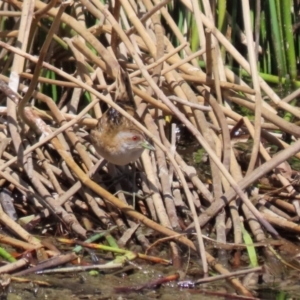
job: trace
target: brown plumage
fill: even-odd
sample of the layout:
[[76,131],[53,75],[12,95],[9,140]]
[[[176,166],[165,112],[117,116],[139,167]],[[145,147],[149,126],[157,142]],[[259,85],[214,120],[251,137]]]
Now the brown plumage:
[[[111,107],[105,112],[99,120],[96,128],[91,131],[90,135],[93,145],[98,153],[109,162],[118,165],[124,165],[137,160],[145,149],[154,150],[153,146],[149,144],[143,132],[139,129],[130,121],[115,109]],[[116,97],[117,99],[116,103],[132,116],[136,118],[137,117],[133,108],[133,103],[127,100],[133,99],[132,94],[128,95],[131,91],[130,81],[128,75],[125,71],[121,70],[120,75],[117,80],[117,88],[118,92]]]

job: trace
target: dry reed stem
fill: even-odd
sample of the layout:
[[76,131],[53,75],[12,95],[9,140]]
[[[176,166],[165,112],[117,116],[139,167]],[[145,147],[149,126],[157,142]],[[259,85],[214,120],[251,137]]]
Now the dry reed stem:
[[253,41],[253,33],[251,29],[250,12],[249,2],[242,2],[243,16],[247,41],[248,48],[249,62],[254,90],[255,90],[255,116],[254,127],[255,127],[253,139],[254,142],[251,156],[247,171],[247,174],[251,173],[255,166],[259,152],[261,136],[261,127],[262,99],[259,83],[256,56],[254,52]]
[[[288,123],[269,111],[271,107],[262,101],[262,108],[250,102],[239,97],[236,93],[244,93],[246,99],[259,98],[261,88],[281,107],[299,116],[299,111],[291,111],[291,105],[281,100],[261,79],[254,76],[255,88],[251,89],[226,68],[218,73],[217,66],[222,64],[219,48],[219,43],[224,45],[227,50],[246,71],[256,74],[252,58],[249,65],[215,28],[208,1],[203,1],[206,16],[200,12],[198,2],[181,1],[197,16],[197,24],[201,39],[207,46],[194,54],[163,4],[168,2],[155,0],[156,7],[147,0],[142,1],[146,12],[140,21],[133,1],[122,0],[113,17],[99,1],[76,1],[75,18],[63,13],[60,20],[80,35],[66,40],[75,62],[76,75],[71,75],[42,61],[43,55],[50,59],[54,58],[44,48],[38,60],[27,53],[10,46],[12,39],[0,43],[2,47],[1,56],[8,54],[12,60],[11,51],[16,53],[12,70],[16,72],[16,63],[20,64],[18,79],[29,78],[33,80],[30,88],[20,85],[19,90],[25,91],[26,95],[19,109],[21,115],[23,106],[31,96],[44,102],[50,111],[25,110],[35,124],[47,134],[47,138],[24,150],[22,157],[49,141],[64,160],[61,170],[57,170],[55,156],[46,149],[37,149],[30,158],[39,158],[38,164],[28,162],[21,167],[15,164],[17,157],[12,158],[5,150],[2,154],[3,163],[0,167],[3,184],[8,181],[33,200],[47,198],[43,205],[55,214],[60,211],[60,216],[76,232],[84,238],[86,232],[75,218],[67,219],[73,214],[74,204],[83,210],[91,211],[107,226],[112,218],[116,223],[125,227],[118,210],[167,236],[171,236],[195,250],[194,244],[188,238],[175,236],[175,232],[169,229],[179,227],[179,219],[175,212],[181,204],[187,205],[181,196],[186,195],[197,223],[197,213],[202,212],[199,218],[200,226],[215,216],[218,239],[225,242],[225,213],[217,214],[226,204],[225,199],[229,201],[239,194],[247,205],[241,204],[242,211],[256,239],[260,241],[266,238],[260,225],[255,219],[255,215],[264,226],[269,226],[249,203],[249,199],[241,191],[269,171],[277,167],[279,163],[299,151],[299,143],[289,146],[261,128],[278,128],[295,136],[299,136],[298,126]],[[109,97],[99,93],[99,89],[105,92],[112,92],[116,84],[106,84],[118,74],[120,56],[132,62],[120,62],[130,73],[137,102],[145,100],[138,105],[138,111],[145,116],[144,122],[148,130],[135,120],[131,120],[152,138],[158,147],[156,157],[143,153],[144,174],[140,175],[143,193],[156,192],[138,203],[139,209],[157,222],[150,220],[127,205],[126,194],[120,192],[116,198],[103,187],[91,180],[87,174],[93,167],[95,160],[78,134],[70,127],[77,123],[86,125],[90,128],[96,124],[96,120],[89,117],[81,119],[92,107],[97,118],[102,115],[99,98],[129,118],[128,114],[118,107]],[[166,114],[178,117],[205,147],[217,167],[213,172],[213,194],[198,178],[195,168],[188,165],[170,144],[165,132],[164,118]],[[233,130],[247,127],[267,162],[243,178],[235,156],[230,146],[231,138],[228,125],[237,122]],[[65,96],[72,92],[71,109],[61,103],[57,104],[41,93],[33,91],[39,82],[60,85],[64,88]],[[247,119],[241,124],[241,116],[222,106],[227,97],[239,105],[255,110],[257,121],[254,129]],[[155,12],[159,10],[182,45],[175,49],[162,33],[158,16]],[[235,243],[241,242],[240,221],[237,213],[240,203],[236,201],[229,203]],[[260,132],[286,150],[273,159],[260,144]],[[20,136],[16,131],[17,117],[12,113],[16,106],[12,102],[8,105],[7,116],[11,118],[9,126],[17,150],[22,145]],[[36,17],[56,16],[59,10],[52,7],[56,2],[51,0],[48,6],[39,1],[35,1]],[[223,274],[229,274],[227,270],[215,262],[214,258],[206,252],[197,227],[202,259]],[[86,10],[100,19],[100,25],[85,29],[85,20],[80,18]],[[21,54],[29,61],[38,63],[35,76],[21,72],[23,65]],[[43,66],[64,77],[66,81],[50,80],[40,76],[39,71]],[[81,96],[84,90],[91,93],[91,103],[79,113]],[[213,109],[207,115],[195,108],[204,97]],[[207,64],[207,75],[201,71],[196,60],[198,56],[205,57]],[[22,41],[24,30],[1,33],[0,37],[11,38],[19,34]],[[100,34],[108,40],[112,38],[112,51],[101,44],[98,38]],[[245,295],[251,294],[235,279],[230,279],[236,289]],[[148,242],[138,228],[135,234],[142,246],[147,247]],[[175,105],[165,96],[173,93],[184,101]],[[294,191],[288,180],[279,173],[278,177],[290,192]],[[283,228],[298,230],[289,219],[280,223]],[[124,33],[118,24],[119,12],[130,39]],[[21,8],[22,3],[14,0],[8,1],[24,11],[28,2]],[[32,181],[29,185],[21,178],[26,171]],[[269,124],[258,124],[260,114],[268,120]],[[263,215],[273,223],[276,219],[264,210]],[[292,205],[286,206],[276,202],[291,212],[297,211]],[[41,119],[49,124],[61,127],[54,132]],[[93,46],[98,55],[92,53],[85,42]],[[57,202],[49,193],[54,191],[58,193]],[[135,228],[137,224],[128,219],[129,227]],[[182,50],[186,56],[183,60],[177,53]],[[177,187],[172,182],[173,166]],[[225,82],[225,74],[231,83],[239,81],[239,85]],[[211,123],[223,131],[213,131]],[[9,67],[8,62],[1,71],[5,72]],[[52,41],[50,31],[46,43]],[[255,157],[253,156],[250,169],[254,166]],[[270,231],[277,236],[277,232],[270,227]],[[60,37],[56,35],[55,40],[62,42]],[[208,140],[214,151],[207,147]],[[236,191],[229,188],[228,180]],[[207,32],[206,39],[203,32],[206,26]],[[144,202],[148,205],[149,212],[145,209]],[[35,19],[34,26],[41,26]],[[198,133],[205,132],[205,139]],[[177,253],[174,244],[170,247]],[[176,188],[183,187],[184,193]],[[7,126],[0,124],[4,131]],[[67,201],[69,197],[74,197],[72,201]],[[29,139],[28,145],[35,142]],[[8,169],[11,163],[14,170]],[[135,26],[129,28],[129,22]],[[13,89],[17,92],[17,83]],[[35,202],[35,207],[42,208]],[[282,216],[288,215],[277,211]],[[251,44],[250,38],[246,43]]]

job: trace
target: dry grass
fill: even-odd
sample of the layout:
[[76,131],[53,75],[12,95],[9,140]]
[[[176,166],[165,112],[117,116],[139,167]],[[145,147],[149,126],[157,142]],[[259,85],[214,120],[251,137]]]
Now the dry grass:
[[[257,74],[252,46],[248,47],[249,63],[217,30],[206,6],[207,17],[200,12],[196,1],[181,1],[194,12],[202,48],[196,53],[192,53],[186,37],[181,33],[165,8],[158,0],[144,0],[138,8],[134,1],[119,0],[111,12],[99,0],[66,2],[62,6],[51,0],[48,5],[40,1],[10,1],[2,2],[2,18],[7,24],[8,30],[1,32],[1,70],[2,90],[8,98],[2,98],[0,133],[1,137],[1,185],[18,194],[23,194],[30,203],[27,214],[33,214],[35,219],[52,214],[73,234],[85,239],[88,228],[81,218],[81,214],[93,214],[105,229],[115,223],[125,232],[139,222],[196,250],[195,244],[185,235],[178,235],[177,232],[196,225],[197,239],[205,273],[207,269],[206,262],[220,273],[229,274],[227,270],[205,251],[200,229],[209,221],[214,222],[219,242],[226,243],[226,234],[232,230],[235,244],[242,243],[240,214],[244,217],[257,242],[265,241],[268,231],[275,239],[280,236],[271,224],[277,224],[276,218],[284,218],[286,208],[276,205],[283,215],[274,217],[266,207],[260,211],[249,199],[245,189],[272,170],[281,184],[295,199],[299,196],[291,183],[291,174],[277,167],[300,150],[300,141],[290,146],[272,134],[275,129],[287,133],[296,139],[300,136],[299,127],[280,118],[270,103],[299,117],[300,111],[279,98],[274,92]],[[132,196],[125,194],[122,180],[109,189],[100,179],[118,175],[120,170],[102,165],[101,171],[92,178],[97,160],[93,147],[81,137],[79,127],[88,131],[94,127],[106,104],[114,107],[129,118],[131,117],[112,101],[115,90],[115,81],[121,66],[130,74],[137,111],[144,123],[132,119],[148,136],[156,146],[156,153],[144,153],[138,166],[141,172],[137,180],[138,196],[135,210],[132,206]],[[198,177],[194,166],[188,165],[176,151],[174,132],[169,136],[165,131],[172,127],[165,121],[170,118],[184,124],[210,156],[212,185],[204,185]],[[251,158],[247,172],[242,172],[232,147],[234,137],[240,130],[254,140]],[[220,52],[220,44],[252,76],[253,89],[224,66]],[[0,219],[24,240],[37,242],[16,223],[3,217]],[[262,133],[267,141],[286,149],[273,158],[261,142]],[[252,124],[248,118],[232,110],[233,105],[246,107],[254,112],[256,121]],[[180,42],[180,47],[174,48],[162,25],[160,15],[167,22],[170,29]],[[236,290],[245,295],[251,295],[237,279],[230,279]],[[287,219],[283,228],[298,232],[298,225]],[[183,218],[181,209],[188,205],[193,221]],[[288,207],[293,216],[299,211],[298,200]],[[198,66],[197,58],[206,61],[206,74]],[[251,29],[245,26],[248,46],[252,43]],[[149,247],[149,242],[136,233],[139,241],[145,248]],[[256,192],[255,196],[260,206],[266,195]],[[97,25],[87,27],[91,20],[97,20]],[[10,90],[2,83],[9,82]],[[262,162],[259,167],[257,156]],[[247,6],[243,12],[247,16]],[[20,97],[11,91],[19,92]],[[8,15],[14,11],[16,16]],[[111,193],[121,191],[115,196]],[[174,249],[174,241],[170,248]]]

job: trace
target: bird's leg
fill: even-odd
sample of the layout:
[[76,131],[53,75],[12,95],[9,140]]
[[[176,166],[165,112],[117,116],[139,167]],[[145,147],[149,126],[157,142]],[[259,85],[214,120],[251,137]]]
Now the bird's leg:
[[133,188],[133,195],[132,193],[133,200],[132,205],[135,210],[135,206],[136,202],[135,204],[136,194],[136,168],[135,163],[132,163],[132,172]]
[[124,173],[119,171],[116,167],[116,166],[110,163],[108,165],[108,173],[109,173],[111,177],[110,182],[111,182],[108,188],[110,189],[113,186],[120,186],[120,182],[125,176],[125,174]]

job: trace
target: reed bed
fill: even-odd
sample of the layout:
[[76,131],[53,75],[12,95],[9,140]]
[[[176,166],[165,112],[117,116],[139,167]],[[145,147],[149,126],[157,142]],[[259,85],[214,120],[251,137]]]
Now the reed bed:
[[[99,1],[29,1],[8,0],[1,3],[1,23],[4,30],[0,34],[1,85],[0,152],[1,198],[15,199],[16,212],[12,214],[2,205],[0,221],[20,239],[27,242],[28,249],[46,249],[34,235],[37,224],[45,225],[50,221],[58,234],[84,241],[92,229],[106,230],[116,225],[118,229],[111,234],[122,247],[136,241],[144,251],[162,244],[170,249],[175,265],[179,268],[184,262],[180,253],[187,253],[187,248],[198,255],[205,276],[210,267],[226,277],[232,275],[225,254],[229,247],[235,254],[235,264],[239,267],[241,253],[247,248],[253,268],[258,247],[264,246],[263,256],[275,258],[276,250],[287,245],[294,256],[297,252],[293,241],[282,238],[284,232],[297,234],[300,229],[298,224],[300,208],[297,176],[287,162],[291,157],[300,158],[299,126],[285,119],[286,113],[294,120],[300,118],[300,112],[294,101],[299,91],[282,100],[260,74],[261,68],[258,63],[259,38],[254,45],[249,5],[244,0],[242,7],[244,45],[245,57],[231,42],[228,27],[233,29],[228,8],[218,7],[218,19],[208,1],[194,1],[122,0],[106,5]],[[134,122],[146,134],[157,150],[151,153],[145,151],[136,166],[136,182],[132,181],[133,166],[118,168],[101,162],[88,138],[89,133],[108,106],[112,106]],[[204,183],[197,174],[198,166],[187,163],[177,150],[175,131],[176,126],[184,126],[209,156],[210,176]],[[121,67],[130,75],[136,110],[142,121],[135,120],[112,100],[116,91],[116,79]],[[282,79],[289,73],[291,85],[297,86],[296,53],[291,51],[284,62],[278,66]],[[235,147],[237,138],[242,137],[252,142],[249,158],[242,166]],[[253,296],[252,292],[234,276],[227,278],[237,292],[246,296]],[[207,229],[217,237],[213,242],[218,251],[207,251],[201,230]],[[258,183],[263,178],[268,180],[272,190],[267,192]],[[154,239],[143,234],[143,227],[151,228],[156,234]],[[265,54],[262,58],[267,73],[274,73]],[[247,74],[249,80],[244,80],[234,68],[238,68]],[[24,215],[31,216],[30,221],[21,227]],[[176,24],[174,15],[180,3],[179,20]],[[280,58],[285,56],[280,47],[276,51]],[[277,152],[270,152],[269,145],[276,145]],[[289,42],[294,41],[293,36],[288,35]],[[282,18],[290,18],[286,11]]]

